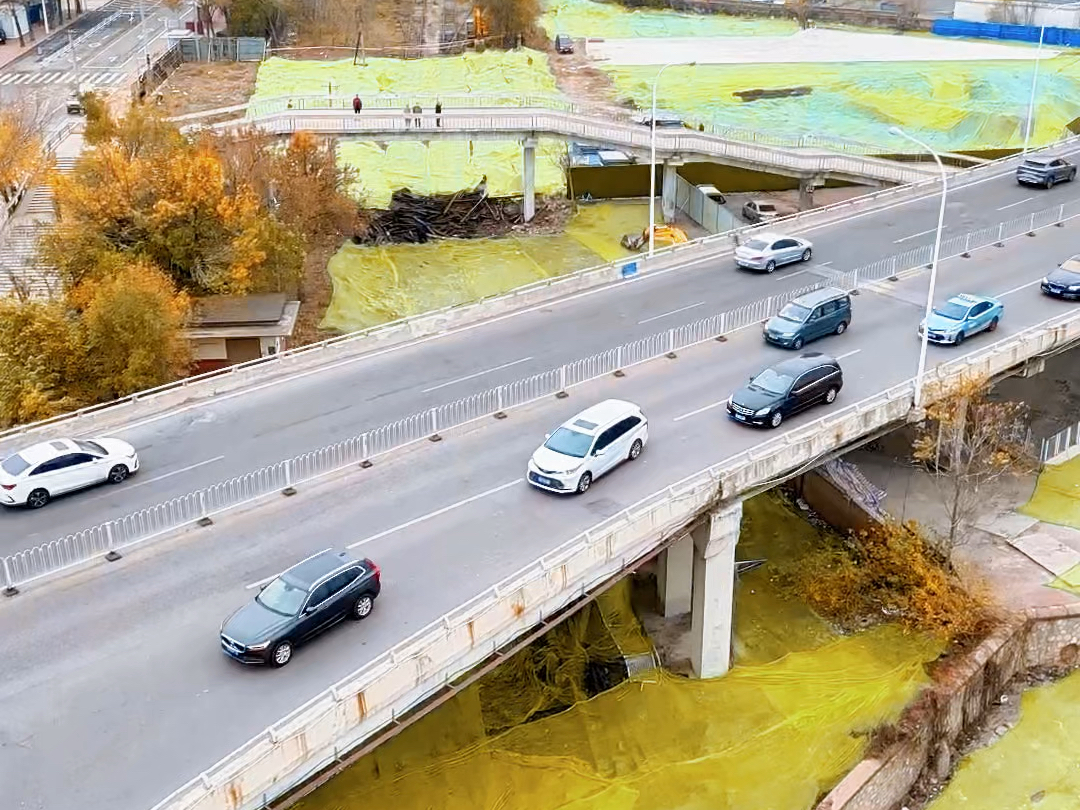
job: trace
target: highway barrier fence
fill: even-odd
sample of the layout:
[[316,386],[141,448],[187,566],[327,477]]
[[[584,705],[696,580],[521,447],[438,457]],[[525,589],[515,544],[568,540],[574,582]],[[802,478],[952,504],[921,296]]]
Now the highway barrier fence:
[[[276,723],[163,800],[153,810],[255,810],[291,790],[326,767],[340,761],[348,752],[521,635],[618,573],[633,567],[636,561],[709,510],[739,499],[767,480],[771,484],[830,457],[845,446],[907,418],[911,412],[915,380],[908,381],[794,429],[688,477],[648,497],[577,536],[396,645]],[[932,398],[948,391],[950,382],[966,374],[986,379],[1080,339],[1080,314],[1069,312],[927,372],[927,392]]]
[[[328,476],[356,465],[369,466],[372,459],[423,440],[438,438],[441,431],[457,428],[551,396],[565,395],[568,388],[662,357],[763,322],[793,298],[826,285],[855,291],[929,264],[933,246],[924,245],[853,271],[830,273],[830,279],[675,327],[504,385],[427,410],[338,442],[43,544],[0,558],[0,585],[9,596],[18,592],[18,587],[99,558],[118,559],[121,551],[192,523],[209,523],[216,515],[281,491],[294,491],[296,485]],[[956,236],[942,243],[941,258],[964,255],[977,248],[997,245],[1080,215],[1080,201],[1015,219],[971,234]]]

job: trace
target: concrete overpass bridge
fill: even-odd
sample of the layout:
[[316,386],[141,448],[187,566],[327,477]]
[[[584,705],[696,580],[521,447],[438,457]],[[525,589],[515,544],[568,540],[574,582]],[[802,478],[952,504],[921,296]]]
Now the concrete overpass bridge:
[[[530,221],[535,211],[535,156],[539,137],[560,138],[597,146],[614,146],[644,162],[650,158],[651,129],[620,110],[585,107],[544,97],[519,99],[519,106],[457,107],[444,103],[441,115],[435,116],[433,100],[416,115],[408,98],[396,109],[389,106],[393,99],[379,98],[379,108],[366,108],[358,114],[340,108],[341,100],[311,97],[281,98],[182,117],[194,127],[200,119],[220,118],[230,111],[246,115],[207,125],[218,131],[253,127],[278,136],[304,130],[338,136],[356,136],[383,142],[402,140],[514,140],[522,142],[524,215]],[[702,161],[785,175],[798,179],[803,207],[810,207],[813,189],[830,179],[875,186],[912,183],[938,177],[936,165],[929,161],[902,162],[872,155],[871,146],[824,139],[824,147],[811,138],[781,144],[736,140],[727,132],[664,126],[656,129],[656,155],[663,165],[662,194],[665,219],[674,217],[676,171],[685,162]],[[954,156],[971,163],[973,159]]]

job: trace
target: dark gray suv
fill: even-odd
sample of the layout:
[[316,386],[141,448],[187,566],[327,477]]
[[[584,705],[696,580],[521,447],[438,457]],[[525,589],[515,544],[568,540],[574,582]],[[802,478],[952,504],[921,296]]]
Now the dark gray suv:
[[1059,182],[1073,181],[1077,173],[1077,167],[1065,158],[1051,155],[1029,157],[1024,160],[1017,169],[1016,177],[1019,184],[1024,185],[1036,185],[1043,186],[1048,189]]
[[238,610],[223,622],[220,631],[221,648],[229,657],[246,664],[265,664],[280,668],[290,661],[295,647],[321,633],[346,617],[358,620],[368,617],[381,590],[381,573],[377,565],[369,559],[355,559],[346,553],[326,550],[307,558],[279,575],[263,587],[253,601]]

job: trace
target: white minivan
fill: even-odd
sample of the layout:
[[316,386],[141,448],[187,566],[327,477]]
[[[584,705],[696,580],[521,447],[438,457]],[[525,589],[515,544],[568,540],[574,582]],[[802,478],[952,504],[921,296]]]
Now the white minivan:
[[648,421],[638,405],[621,400],[609,399],[588,408],[563,424],[535,451],[528,464],[527,479],[530,484],[548,491],[564,494],[587,492],[594,480],[623,462],[636,459],[648,442]]

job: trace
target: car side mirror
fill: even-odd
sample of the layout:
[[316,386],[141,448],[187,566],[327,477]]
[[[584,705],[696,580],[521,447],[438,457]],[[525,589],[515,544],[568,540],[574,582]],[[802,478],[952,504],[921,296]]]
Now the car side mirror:
[[545,435],[545,439],[550,439],[550,438],[552,434],[550,433],[546,433]]
[[598,457],[605,455],[606,451],[606,448],[599,448],[593,451],[593,456]]
[[317,606],[314,605],[307,605],[303,611],[303,615],[308,615],[314,612]]

